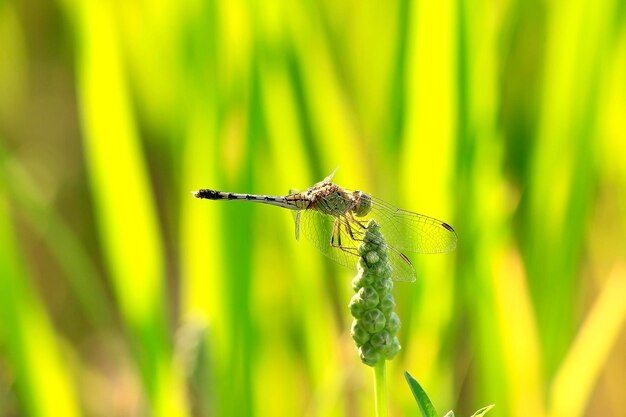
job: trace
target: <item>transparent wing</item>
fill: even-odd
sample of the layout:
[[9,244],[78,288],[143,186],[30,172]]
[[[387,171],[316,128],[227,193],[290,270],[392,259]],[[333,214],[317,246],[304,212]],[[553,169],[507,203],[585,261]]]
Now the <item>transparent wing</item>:
[[340,264],[349,268],[355,269],[358,256],[356,250],[360,242],[344,236],[345,232],[345,219],[341,219],[341,243],[345,250],[332,246],[331,241],[336,218],[329,215],[323,214],[316,210],[310,209],[300,211],[300,222],[299,226],[300,232],[300,236],[303,237],[322,253]]
[[[295,236],[296,240],[299,240],[300,232],[300,217],[301,211],[297,210],[290,210],[291,213],[295,223]],[[289,195],[299,193],[298,189],[290,188],[289,191]]]
[[379,224],[382,232],[388,244],[396,249],[421,254],[430,254],[450,252],[456,248],[457,242],[457,234],[451,226],[444,222],[434,218],[401,209],[374,197],[371,197],[372,203],[371,211],[365,216],[355,218],[360,221],[375,218]]
[[[322,253],[334,261],[351,269],[356,270],[359,255],[357,249],[363,238],[366,222],[345,216],[337,217],[330,216],[313,209],[300,211],[299,224],[300,234]],[[392,276],[393,280],[410,282],[415,281],[416,273],[408,258],[395,248],[387,244],[390,265],[393,271]]]

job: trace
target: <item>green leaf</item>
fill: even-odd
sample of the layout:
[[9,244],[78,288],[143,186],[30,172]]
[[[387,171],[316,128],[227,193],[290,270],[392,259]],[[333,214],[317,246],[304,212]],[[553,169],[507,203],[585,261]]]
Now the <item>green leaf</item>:
[[444,417],[454,417],[454,413],[451,409],[448,413],[446,413]]
[[405,370],[405,377],[414,396],[419,407],[423,417],[437,417],[437,414],[430,400],[425,392],[416,380]]
[[472,416],[473,417],[480,417],[484,416],[487,412],[495,406],[495,404],[491,404],[491,405],[484,407],[476,411]]

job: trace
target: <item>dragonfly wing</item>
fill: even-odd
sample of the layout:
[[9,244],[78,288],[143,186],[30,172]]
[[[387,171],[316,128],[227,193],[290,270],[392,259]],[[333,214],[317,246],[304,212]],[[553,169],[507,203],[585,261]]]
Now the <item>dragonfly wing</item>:
[[[331,243],[331,239],[335,225],[336,218],[313,209],[305,209],[300,212],[300,234],[316,248],[325,255],[336,262],[351,269],[355,269],[358,257],[357,249],[359,241],[352,240],[346,232],[345,223],[345,218],[338,219],[340,223],[335,234],[335,247]],[[337,246],[340,238],[342,248]]]
[[[299,241],[300,231],[300,216],[301,210],[290,210],[294,220],[295,226],[295,239]],[[296,189],[291,188],[290,190],[289,188],[289,195],[293,195],[298,193],[300,192]]]
[[325,178],[322,182],[323,183],[330,183],[335,174],[339,167],[335,167],[331,173],[327,176]]
[[456,248],[457,236],[453,228],[446,223],[434,218],[397,208],[379,199],[372,198],[372,209],[365,218],[375,218],[380,225],[383,234],[389,245],[399,250],[422,254],[429,254],[450,252]]
[[294,215],[295,227],[295,236],[296,240],[299,240],[300,232],[300,221],[301,211],[299,210],[294,212],[296,213],[292,214]]
[[[343,216],[338,218],[323,214],[315,210],[302,210],[300,218],[300,233],[315,247],[326,256],[338,263],[355,271],[358,260],[358,247],[363,240],[365,223]],[[416,278],[415,270],[407,257],[392,246],[387,245],[389,262],[392,269],[392,280],[397,281],[413,282]]]
[[388,245],[388,250],[389,262],[392,269],[392,280],[396,281],[407,282],[414,282],[416,279],[416,272],[412,264],[408,258],[402,253],[393,247]]

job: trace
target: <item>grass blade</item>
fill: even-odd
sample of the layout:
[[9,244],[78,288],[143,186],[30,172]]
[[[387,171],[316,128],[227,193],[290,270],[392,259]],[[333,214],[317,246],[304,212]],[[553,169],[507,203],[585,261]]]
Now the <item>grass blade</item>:
[[480,409],[475,412],[472,416],[473,417],[481,417],[483,416],[496,405],[493,404],[488,406],[487,406]]
[[429,398],[425,392],[416,380],[405,370],[405,377],[417,403],[423,416],[424,417],[437,417],[436,411]]

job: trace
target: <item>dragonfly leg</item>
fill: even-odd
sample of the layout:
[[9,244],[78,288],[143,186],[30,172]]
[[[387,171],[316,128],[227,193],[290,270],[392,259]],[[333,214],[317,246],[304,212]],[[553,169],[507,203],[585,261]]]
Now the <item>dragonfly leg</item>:
[[348,217],[348,222],[346,223],[352,223],[356,225],[361,229],[365,230],[366,228],[366,227],[361,221],[357,220],[351,212],[348,212],[346,215],[347,219]]
[[342,246],[338,246],[339,249],[345,252],[358,257],[359,255],[359,253],[357,249],[355,248]]
[[[331,235],[330,244],[332,247],[336,247],[339,246],[335,244],[336,234],[337,236],[338,231],[339,219],[337,218],[334,223]],[[339,244],[340,246],[340,236],[338,236]]]
[[[366,228],[360,221],[356,220],[352,214],[348,213],[344,218],[346,231],[350,236],[352,240],[357,241],[363,241],[364,232]],[[354,225],[358,226],[359,230],[353,228]]]
[[[342,235],[341,220],[340,218],[336,218],[333,226],[330,243],[331,246],[339,249],[352,255],[358,256],[358,252],[356,248],[342,245],[342,241],[341,236]],[[348,222],[346,220],[346,231],[350,236],[354,240],[361,240],[355,238],[351,230]]]
[[362,222],[357,220],[353,218],[354,222],[358,225],[360,229],[365,230],[367,228]]
[[346,231],[352,240],[356,240],[352,231],[352,230],[349,219],[347,217],[345,218],[344,219],[344,226]]

